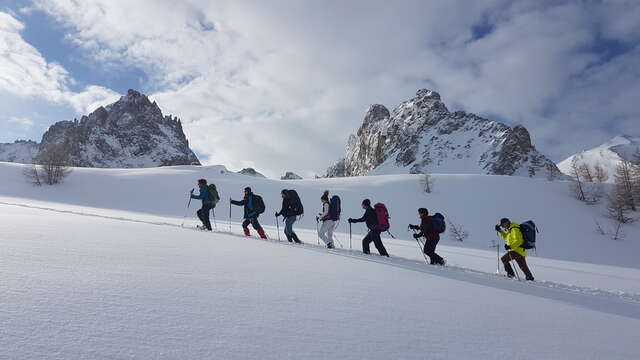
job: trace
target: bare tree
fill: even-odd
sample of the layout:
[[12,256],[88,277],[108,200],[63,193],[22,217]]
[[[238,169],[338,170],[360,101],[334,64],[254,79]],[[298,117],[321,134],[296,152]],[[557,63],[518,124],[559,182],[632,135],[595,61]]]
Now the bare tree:
[[592,171],[589,166],[588,164],[584,163],[578,166],[578,170],[581,176],[583,181],[589,183],[594,182],[594,177]]
[[627,197],[625,193],[620,191],[620,188],[614,187],[610,194],[608,198],[607,211],[610,217],[620,224],[626,224],[632,222],[634,219],[627,215],[630,213],[631,209],[628,204]]
[[69,166],[69,155],[61,144],[53,144],[42,150],[36,159],[42,170],[42,178],[45,183],[51,185],[62,183],[71,170]]
[[22,172],[27,181],[35,186],[39,186],[42,185],[41,176],[39,172],[38,167],[34,161],[34,156],[29,148],[29,155],[30,161],[28,165],[24,168]]
[[618,164],[614,176],[614,190],[617,201],[623,201],[626,207],[632,211],[637,211],[637,206],[634,194],[634,171],[635,165],[623,158]]
[[581,178],[581,174],[577,160],[575,156],[571,161],[571,165],[570,169],[571,171],[572,180],[570,184],[570,188],[573,196],[580,201],[585,202],[586,198],[583,182]]
[[559,169],[555,166],[548,166],[547,169],[547,180],[552,182],[553,181],[554,181],[560,177],[560,173]]
[[601,183],[605,183],[609,178],[609,176],[602,166],[598,163],[594,166],[594,177],[596,182]]
[[467,238],[469,237],[469,233],[463,229],[460,225],[448,220],[449,226],[449,230],[450,237],[454,240],[462,242],[463,241]]

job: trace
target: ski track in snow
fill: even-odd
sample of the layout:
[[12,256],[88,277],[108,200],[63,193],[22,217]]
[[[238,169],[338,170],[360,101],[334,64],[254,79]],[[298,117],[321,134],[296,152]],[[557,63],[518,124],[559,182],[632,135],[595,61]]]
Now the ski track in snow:
[[[449,264],[445,267],[426,265],[424,262],[397,256],[390,258],[381,257],[377,255],[367,255],[357,250],[341,249],[327,249],[323,246],[307,242],[302,244],[291,244],[285,241],[269,238],[266,242],[276,245],[298,248],[302,250],[319,252],[336,256],[346,257],[360,261],[365,261],[460,281],[551,299],[594,310],[617,315],[640,319],[640,294],[620,291],[615,292],[592,288],[547,281],[528,282],[523,280],[510,279],[499,275]],[[169,222],[151,221],[115,216],[103,215],[85,212],[52,208],[20,203],[13,203],[0,201],[0,205],[13,206],[74,215],[160,226],[166,226],[185,229],[208,234],[197,229]],[[244,235],[222,230],[214,230],[211,235],[219,234],[247,239]],[[247,238],[255,241],[266,241],[254,237]],[[393,244],[401,246],[410,246],[407,244]],[[229,223],[225,221],[223,227]],[[612,302],[617,303],[613,307]],[[238,223],[233,222],[236,227]]]

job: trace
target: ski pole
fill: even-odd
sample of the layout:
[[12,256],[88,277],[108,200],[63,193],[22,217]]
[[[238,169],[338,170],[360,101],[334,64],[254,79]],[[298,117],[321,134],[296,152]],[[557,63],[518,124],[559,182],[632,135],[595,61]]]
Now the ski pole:
[[353,224],[349,223],[349,240],[350,250],[352,250],[352,225]]
[[[331,233],[333,234],[333,238],[337,241],[341,248],[344,248],[342,244],[335,233]],[[338,227],[340,222],[339,220],[335,223],[333,231],[335,232],[335,231]]]
[[[499,241],[495,243],[497,258],[497,267],[496,274],[500,275],[500,260],[499,249],[499,245],[500,241]],[[501,240],[501,239],[498,233],[499,240]]]
[[214,226],[216,232],[217,230],[217,224],[215,214],[215,209],[216,208],[212,209],[213,218],[214,222]]
[[511,251],[507,251],[510,260],[510,264],[513,268],[517,279],[520,281],[520,278],[517,270],[515,266],[513,266],[513,259],[511,255]]
[[[186,219],[187,213],[190,206],[191,200],[191,192],[189,195],[189,198],[187,206],[185,209],[184,215],[183,218],[181,225],[181,227],[184,227],[184,223]],[[192,189],[191,191],[192,193],[194,189]]]
[[229,232],[233,231],[232,230],[232,227],[231,222],[232,216],[231,201],[231,197],[229,200]]
[[319,222],[318,218],[316,218],[317,224],[317,244],[320,245],[320,235]]
[[281,241],[280,237],[279,228],[278,216],[275,216],[276,220],[277,232],[278,241],[280,242]]
[[[415,238],[415,239],[417,242],[419,249],[420,252],[423,256],[426,264],[430,264],[430,263],[427,258],[426,254],[424,253],[423,246],[424,246],[419,239],[420,238]],[[413,229],[414,234],[416,234],[415,229]]]

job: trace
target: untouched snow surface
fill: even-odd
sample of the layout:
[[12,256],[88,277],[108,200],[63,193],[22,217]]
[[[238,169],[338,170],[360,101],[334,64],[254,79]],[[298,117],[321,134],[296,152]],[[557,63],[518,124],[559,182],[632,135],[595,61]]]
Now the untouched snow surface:
[[[640,269],[621,252],[637,252],[637,236],[617,242],[592,236],[579,238],[556,236],[554,232],[595,216],[599,209],[584,207],[566,196],[566,184],[519,178],[488,176],[436,176],[437,193],[421,194],[418,177],[408,175],[336,179],[285,181],[254,179],[224,171],[223,167],[182,167],[122,170],[76,169],[65,184],[54,187],[33,187],[23,184],[20,164],[0,164],[0,248],[0,358],[17,359],[209,358],[232,359],[262,358],[357,359],[634,359],[639,357],[640,299]],[[343,197],[343,218],[361,214],[358,201],[369,193],[388,203],[399,239],[384,239],[392,258],[361,255],[358,235],[354,235],[351,252],[347,233],[336,234],[345,249],[327,250],[315,244],[314,201],[326,187]],[[496,276],[496,251],[488,247],[496,217],[515,212],[513,189],[532,191],[549,205],[516,214],[544,221],[544,248],[528,260],[539,282],[527,283]],[[272,240],[266,241],[238,236],[241,228],[234,220],[229,229],[228,208],[222,203],[217,210],[218,233],[205,233],[180,227],[188,189],[202,176],[215,180],[223,199],[239,194],[243,186],[250,185],[266,199],[268,216],[261,217]],[[414,208],[421,204],[455,214],[456,221],[467,225],[472,237],[460,245],[444,238],[438,251],[450,262],[447,268],[428,266],[403,228],[415,219]],[[307,209],[300,234],[306,244],[301,246],[278,242],[272,216],[281,187],[298,188]],[[611,266],[608,258],[593,262],[595,250],[614,253],[628,263]],[[506,205],[480,202],[494,196],[503,197]],[[233,208],[233,219],[240,220],[241,209]],[[193,203],[186,226],[193,226]]]

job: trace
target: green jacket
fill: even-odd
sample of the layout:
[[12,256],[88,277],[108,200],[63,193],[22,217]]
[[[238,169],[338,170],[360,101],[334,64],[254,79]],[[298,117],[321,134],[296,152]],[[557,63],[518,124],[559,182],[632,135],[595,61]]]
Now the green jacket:
[[501,230],[499,232],[500,236],[504,239],[506,244],[510,247],[510,251],[516,252],[524,257],[526,255],[526,251],[520,247],[523,244],[524,240],[520,229],[520,225],[515,223],[511,223],[510,227],[506,232]]

